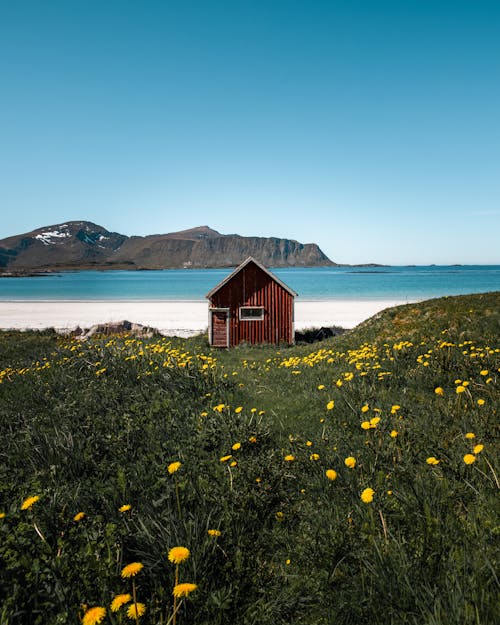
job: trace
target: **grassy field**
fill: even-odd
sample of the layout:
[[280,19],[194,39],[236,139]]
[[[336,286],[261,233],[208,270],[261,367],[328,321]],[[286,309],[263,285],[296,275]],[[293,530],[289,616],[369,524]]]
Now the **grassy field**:
[[500,623],[498,449],[500,293],[439,299],[390,309],[344,335],[318,343],[291,347],[241,347],[228,351],[210,351],[204,336],[189,339],[106,337],[80,342],[51,333],[0,333],[0,625],[127,623],[191,625],[367,624],[463,625]]

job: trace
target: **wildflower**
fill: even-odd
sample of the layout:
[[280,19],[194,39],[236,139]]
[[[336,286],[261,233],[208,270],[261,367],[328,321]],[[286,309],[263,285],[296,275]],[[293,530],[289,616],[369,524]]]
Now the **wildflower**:
[[238,464],[236,460],[233,460],[230,464],[229,466],[233,468],[237,466],[237,464]]
[[197,585],[192,583],[181,583],[176,585],[175,585],[173,589],[173,593],[174,597],[178,598],[187,597],[189,594],[197,589]]
[[327,404],[326,406],[327,410],[332,410],[334,407],[334,400],[330,400]]
[[376,416],[378,417],[372,417],[374,418],[370,419],[370,423],[369,421],[371,427],[376,427],[376,426],[380,421],[380,417]]
[[318,455],[320,454],[315,453],[311,454],[310,459],[310,460],[315,461],[319,460],[320,456]]
[[284,513],[281,511],[277,511],[275,515],[277,520],[280,521],[282,521],[284,518]]
[[0,512],[0,519],[2,519],[6,517],[6,513],[4,512]]
[[257,442],[257,440],[256,436],[251,436],[250,438],[249,436],[248,442],[253,443],[253,444]]
[[375,492],[372,488],[367,488],[362,491],[362,492],[360,496],[361,500],[365,503],[370,503],[373,501],[373,497]]
[[351,456],[348,456],[344,461],[345,466],[352,469],[353,468],[356,466],[356,462],[357,462],[355,458]]
[[392,490],[388,490],[387,493],[387,495],[392,496],[393,492]]
[[286,559],[285,563],[288,567],[291,563],[291,560],[289,558],[287,559]]
[[398,436],[398,432],[396,430],[392,430],[390,433],[390,435],[392,438],[396,438]]
[[475,438],[475,434],[472,432],[468,432],[465,434],[465,438],[468,439],[473,439]]
[[440,462],[441,461],[434,457],[429,457],[426,459],[426,463],[430,465],[436,465],[440,463]]
[[398,405],[393,405],[391,408],[391,414],[396,414],[397,411],[400,410],[401,407]]
[[481,376],[487,376],[489,373],[489,371],[487,370],[481,370],[480,373]]
[[363,421],[361,424],[361,428],[365,430],[371,429],[372,425],[371,427],[370,421]]
[[124,567],[121,572],[121,577],[124,578],[134,577],[136,575],[142,570],[143,566],[143,564],[139,562],[136,562],[129,564]]
[[177,546],[172,548],[171,548],[168,554],[168,560],[175,564],[179,564],[183,562],[189,558],[190,552],[188,548],[181,546]]
[[83,625],[97,625],[102,622],[106,614],[106,609],[100,606],[96,606],[87,610],[84,615],[82,621]]
[[208,529],[207,532],[209,536],[213,537],[217,537],[221,536],[221,531],[216,529]]
[[329,480],[334,481],[337,477],[337,473],[336,471],[332,469],[328,469],[325,473],[326,476]]
[[177,461],[170,463],[167,468],[169,474],[171,475],[176,472],[178,471],[181,466],[181,462]]
[[291,454],[289,454],[285,456],[284,459],[286,462],[291,462],[295,460],[295,457]]
[[28,510],[41,498],[37,495],[29,497],[28,498],[24,500],[21,506],[21,510]]
[[241,443],[239,442],[237,442],[232,445],[232,450],[235,451],[239,450],[241,447]]
[[220,462],[226,462],[232,458],[232,455],[227,455],[225,456],[224,456],[220,458]]
[[133,603],[128,607],[127,611],[127,615],[129,619],[136,619],[140,617],[145,613],[146,609],[145,605],[142,603]]
[[483,399],[478,399],[477,401],[477,405],[479,406],[483,406],[485,404],[485,400]]
[[473,450],[474,454],[479,454],[484,449],[484,445],[482,444],[478,444],[474,446]]
[[111,603],[111,610],[112,612],[116,612],[124,605],[128,603],[132,600],[132,596],[131,595],[127,593],[128,594],[122,594],[116,595],[113,599]]
[[436,395],[443,396],[444,394],[444,389],[441,387],[436,387],[434,391]]
[[306,440],[306,446],[309,447],[313,445],[312,441],[308,440],[307,442]]
[[129,504],[124,504],[119,508],[119,512],[122,513],[126,512],[130,510],[132,506]]
[[472,454],[465,454],[463,458],[464,463],[468,465],[473,464],[476,460],[476,456]]
[[366,404],[361,408],[361,412],[364,413],[368,412],[369,410],[369,406],[370,405]]
[[456,393],[459,394],[464,393],[466,389],[465,386],[461,385],[460,385],[456,387]]
[[78,522],[84,519],[86,516],[85,512],[81,511],[83,512],[78,512],[78,513],[74,515],[73,520],[76,522]]
[[235,408],[235,413],[238,414],[242,412],[243,408],[242,406],[237,406],[239,407]]

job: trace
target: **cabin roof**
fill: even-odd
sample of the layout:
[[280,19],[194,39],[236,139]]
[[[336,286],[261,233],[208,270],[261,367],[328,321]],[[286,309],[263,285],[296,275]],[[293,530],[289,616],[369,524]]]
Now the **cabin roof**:
[[229,282],[249,264],[253,263],[284,289],[293,297],[299,295],[260,263],[250,256],[231,273],[212,289],[205,297],[210,298],[220,289]]

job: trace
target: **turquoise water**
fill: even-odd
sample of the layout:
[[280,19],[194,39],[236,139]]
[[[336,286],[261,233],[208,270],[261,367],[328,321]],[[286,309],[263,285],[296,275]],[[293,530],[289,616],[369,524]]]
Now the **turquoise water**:
[[[272,270],[277,277],[299,294],[300,300],[335,300],[392,299],[404,301],[425,299],[438,296],[466,294],[500,290],[500,265],[490,266],[468,266],[388,267],[366,268],[353,267],[289,268]],[[143,300],[147,301],[178,300],[204,300],[206,294],[230,273],[231,269],[214,269],[192,270],[132,271],[97,271],[63,272],[40,277],[10,278],[0,279],[0,301],[65,300]]]

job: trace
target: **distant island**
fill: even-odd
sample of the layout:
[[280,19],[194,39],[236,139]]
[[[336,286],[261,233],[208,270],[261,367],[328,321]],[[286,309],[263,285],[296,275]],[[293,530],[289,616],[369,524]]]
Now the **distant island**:
[[54,271],[95,269],[100,270],[146,270],[182,268],[223,268],[237,266],[250,256],[269,267],[302,267],[339,266],[326,256],[315,243],[304,244],[294,240],[271,237],[247,237],[234,234],[224,235],[205,225],[178,232],[145,236],[128,236],[107,230],[101,226],[87,221],[70,221],[64,223],[41,228],[0,240],[0,276],[42,275]]

